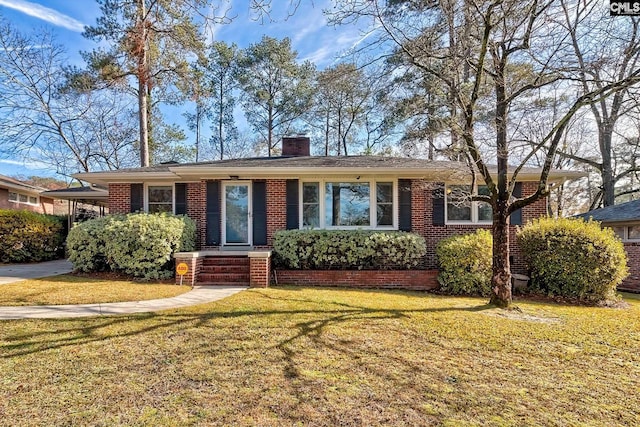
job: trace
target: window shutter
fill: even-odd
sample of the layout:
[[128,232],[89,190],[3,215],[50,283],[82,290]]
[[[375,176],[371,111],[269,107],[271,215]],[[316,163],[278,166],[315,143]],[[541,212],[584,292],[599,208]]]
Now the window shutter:
[[286,181],[286,230],[299,229],[299,185],[297,179],[290,179]]
[[399,203],[399,222],[398,226],[400,231],[412,231],[411,217],[412,215],[411,192],[411,180],[407,179],[401,179],[398,181]]
[[[510,215],[510,225],[522,225],[522,211],[523,210],[519,209],[515,211]],[[522,182],[516,182],[513,189],[512,196],[518,198],[522,197]]]
[[175,215],[187,215],[187,183],[175,183]]
[[220,222],[221,218],[220,203],[220,181],[207,181],[206,188],[207,186],[206,213],[207,222],[206,229],[206,245],[212,246],[216,246],[220,244]]
[[444,184],[438,183],[432,191],[432,225],[437,226],[445,226],[445,203]]
[[254,245],[267,245],[267,226],[266,203],[266,181],[253,181],[252,192],[253,230],[253,241]]
[[144,206],[143,204],[144,198],[143,196],[144,188],[143,184],[130,184],[130,213],[138,212],[142,212]]

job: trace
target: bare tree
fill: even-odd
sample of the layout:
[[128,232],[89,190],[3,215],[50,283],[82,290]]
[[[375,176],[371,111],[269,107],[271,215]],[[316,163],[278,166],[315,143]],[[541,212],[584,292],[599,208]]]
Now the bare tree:
[[[340,20],[365,17],[372,19],[380,26],[386,40],[399,48],[414,67],[429,76],[437,79],[448,89],[455,112],[460,114],[460,120],[451,120],[451,126],[460,126],[459,134],[469,162],[472,185],[479,177],[488,188],[488,195],[472,194],[470,199],[488,203],[492,206],[493,234],[492,303],[502,307],[508,307],[512,304],[509,256],[509,217],[511,213],[548,195],[548,176],[570,120],[582,108],[625,89],[638,82],[639,70],[635,69],[624,76],[618,76],[609,82],[577,96],[570,82],[573,76],[565,68],[564,59],[572,52],[567,31],[557,20],[562,11],[554,1],[476,0],[450,0],[439,2],[418,2],[406,0],[382,1],[357,0],[349,2],[341,11]],[[569,101],[533,147],[521,155],[518,166],[509,166],[513,150],[511,138],[518,123],[513,114],[520,105],[533,103],[551,85],[561,81],[568,82],[564,87]],[[519,173],[536,155],[542,156],[543,160],[537,188],[533,194],[515,198],[513,192]],[[490,126],[484,125],[481,134],[477,132],[482,122],[480,112],[491,117]]]
[[[567,62],[576,69],[576,79],[580,84],[579,89],[583,94],[601,89],[612,81],[619,80],[634,74],[640,64],[640,20],[636,18],[620,18],[611,19],[600,1],[595,0],[578,2],[562,0],[563,24],[569,36],[574,55]],[[629,145],[630,140],[616,137],[617,128],[625,125],[619,122],[638,105],[629,86],[608,97],[604,97],[589,105],[593,120],[597,128],[597,136],[599,159],[595,160],[569,153],[561,152],[565,156],[589,165],[599,172],[602,182],[601,195],[603,206],[609,206],[615,203],[617,182],[640,171],[635,164],[626,163],[626,168],[616,170],[615,151],[620,150],[625,151],[624,146]]]
[[131,120],[131,106],[123,102],[121,94],[111,90],[91,91],[78,91],[65,84],[65,65],[68,61],[64,50],[49,33],[38,33],[28,37],[20,33],[6,22],[0,22],[0,131],[2,143],[2,154],[6,156],[21,156],[38,160],[55,167],[58,173],[67,175],[80,171],[87,172],[94,169],[116,169],[122,166],[130,166],[135,158],[132,149],[135,140],[135,124]]

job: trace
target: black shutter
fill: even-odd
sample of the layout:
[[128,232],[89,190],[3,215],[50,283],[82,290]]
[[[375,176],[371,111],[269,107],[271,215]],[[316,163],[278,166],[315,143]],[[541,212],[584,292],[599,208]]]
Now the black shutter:
[[299,229],[299,185],[297,179],[290,179],[286,181],[286,230]]
[[187,185],[184,183],[175,183],[175,215],[187,215]]
[[407,179],[401,179],[398,181],[399,203],[399,231],[411,231],[412,228],[411,219],[412,214],[411,209],[412,208],[411,201],[411,180]]
[[220,181],[207,181],[206,216],[207,221],[206,226],[206,245],[212,246],[216,246],[220,244],[220,222],[221,218],[220,203]]
[[266,203],[266,181],[254,181],[252,189],[252,199],[253,221],[253,245],[267,245],[267,226]]
[[144,189],[143,184],[130,184],[130,213],[139,212],[143,212],[143,204],[144,200],[143,195]]
[[432,191],[432,225],[437,226],[445,226],[445,199],[444,184],[438,183]]
[[[510,225],[522,225],[522,211],[523,210],[519,209],[515,211],[510,215]],[[513,189],[512,196],[518,198],[522,197],[522,182],[516,182]]]

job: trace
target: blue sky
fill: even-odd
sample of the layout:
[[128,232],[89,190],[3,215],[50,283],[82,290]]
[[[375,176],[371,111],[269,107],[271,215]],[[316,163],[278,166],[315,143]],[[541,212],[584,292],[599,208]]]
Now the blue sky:
[[[289,37],[300,58],[311,60],[321,69],[331,65],[367,37],[366,25],[334,27],[328,26],[322,12],[323,8],[332,8],[332,0],[302,0],[301,4],[294,15],[286,19],[288,0],[273,0],[275,10],[272,15],[273,21],[266,20],[262,23],[251,19],[249,8],[249,0],[211,0],[232,6],[230,14],[235,17],[231,24],[215,26],[211,35],[214,39],[229,42],[234,42],[242,48],[259,41],[264,34],[279,38]],[[83,62],[78,52],[82,50],[88,51],[95,47],[94,43],[83,38],[81,34],[85,25],[93,25],[100,12],[98,5],[94,0],[0,0],[0,14],[23,32],[29,32],[38,28],[45,28],[54,32],[59,42],[67,47],[72,65],[82,66]],[[9,175],[51,175],[51,171],[44,169],[36,162],[20,159],[0,159],[0,174]]]

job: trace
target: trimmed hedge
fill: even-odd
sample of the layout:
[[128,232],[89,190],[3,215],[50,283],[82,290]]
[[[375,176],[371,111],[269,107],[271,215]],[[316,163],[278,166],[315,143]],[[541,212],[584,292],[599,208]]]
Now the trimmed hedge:
[[474,233],[450,237],[440,241],[436,248],[436,255],[440,270],[438,277],[441,291],[448,294],[457,295],[490,296],[491,292],[492,260],[492,233],[488,230],[480,229]]
[[561,219],[541,218],[530,223],[517,233],[518,243],[531,271],[531,288],[549,295],[563,296],[593,302],[615,299],[615,289],[628,274],[626,254],[622,243],[610,228],[601,228],[600,223],[578,219]]
[[409,269],[417,267],[426,253],[426,245],[423,237],[413,233],[359,230],[288,230],[275,233],[274,240],[274,262],[276,267],[290,269],[346,270],[377,269]]
[[61,258],[64,254],[64,243],[66,235],[67,222],[65,217],[41,214],[23,210],[0,210],[0,262],[10,263],[46,261]]
[[147,279],[167,278],[173,276],[173,261],[171,257],[174,252],[195,250],[195,223],[187,217],[164,214],[141,214],[115,215],[87,221],[76,226],[70,231],[67,241],[69,260],[73,263],[76,270],[85,271],[116,271]]

